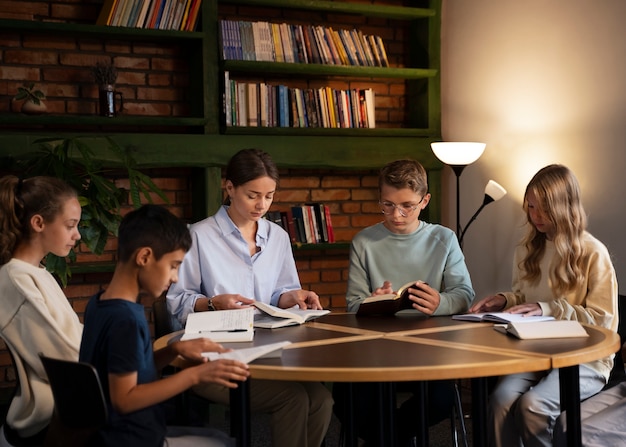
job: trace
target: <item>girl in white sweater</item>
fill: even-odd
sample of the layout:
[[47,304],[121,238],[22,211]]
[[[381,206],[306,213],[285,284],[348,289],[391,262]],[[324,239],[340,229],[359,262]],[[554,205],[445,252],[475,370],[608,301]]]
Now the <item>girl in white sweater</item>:
[[13,176],[6,176],[0,179],[0,309],[0,335],[12,353],[20,389],[11,402],[3,429],[0,435],[13,444],[26,438],[43,439],[53,412],[54,403],[45,372],[38,356],[39,351],[52,357],[77,361],[82,332],[82,325],[56,280],[40,263],[49,252],[61,257],[66,257],[80,238],[78,226],[81,215],[81,208],[75,191],[63,181],[50,177],[35,177],[23,180]]

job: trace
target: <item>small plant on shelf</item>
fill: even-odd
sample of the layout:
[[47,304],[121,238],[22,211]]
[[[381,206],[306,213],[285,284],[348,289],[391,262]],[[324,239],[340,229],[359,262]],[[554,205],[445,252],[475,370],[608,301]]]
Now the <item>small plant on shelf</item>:
[[18,87],[18,93],[13,97],[17,100],[24,100],[29,101],[33,103],[38,106],[42,104],[41,100],[45,99],[45,94],[40,90],[35,90],[35,84],[31,82],[32,83],[24,83],[22,87]]
[[110,85],[114,85],[117,79],[118,74],[116,68],[112,63],[108,62],[97,62],[95,66],[93,66],[91,70],[95,82],[99,87]]

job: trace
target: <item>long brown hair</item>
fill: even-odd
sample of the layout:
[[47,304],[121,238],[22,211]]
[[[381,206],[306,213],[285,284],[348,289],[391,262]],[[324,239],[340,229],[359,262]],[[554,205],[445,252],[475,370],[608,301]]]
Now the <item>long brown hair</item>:
[[76,191],[64,181],[53,177],[41,176],[34,177],[24,180],[13,175],[0,178],[0,265],[7,263],[11,258],[18,243],[29,240],[31,234],[29,221],[35,215],[41,215],[45,222],[51,222],[62,212],[64,204],[69,198],[77,197]]
[[541,210],[554,226],[554,244],[558,259],[549,273],[553,290],[557,294],[563,294],[574,289],[584,282],[583,260],[586,254],[582,239],[587,226],[587,217],[582,204],[579,184],[573,172],[564,165],[554,164],[545,167],[538,171],[528,184],[524,197],[523,208],[527,215],[528,231],[522,242],[526,249],[526,255],[520,265],[524,273],[521,278],[535,284],[539,280],[541,273],[539,265],[545,251],[547,237],[545,233],[539,232],[531,222],[528,206],[528,196],[531,191],[537,199]]

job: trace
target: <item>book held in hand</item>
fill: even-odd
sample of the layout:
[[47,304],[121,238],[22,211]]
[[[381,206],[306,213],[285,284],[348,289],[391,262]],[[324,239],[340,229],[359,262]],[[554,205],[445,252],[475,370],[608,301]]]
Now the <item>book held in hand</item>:
[[215,342],[243,342],[253,340],[254,333],[253,328],[254,312],[254,308],[250,307],[241,309],[210,311],[190,313],[187,318],[184,333],[180,340],[187,340],[197,338],[208,338]]
[[554,320],[554,317],[550,316],[526,316],[523,314],[517,314],[505,312],[489,312],[485,313],[470,313],[453,315],[452,319],[457,320],[481,322],[507,323],[511,322],[528,323]]
[[409,297],[409,288],[417,288],[416,283],[422,283],[427,284],[422,281],[412,281],[399,288],[397,292],[389,294],[382,294],[368,297],[362,302],[356,314],[359,315],[391,315],[401,310],[407,309],[411,309],[413,303]]
[[503,333],[514,336],[520,339],[545,339],[562,338],[585,337],[589,336],[585,329],[578,321],[568,320],[553,320],[555,321],[532,322],[528,323],[510,322],[506,324],[496,324],[493,329]]
[[246,348],[235,349],[231,351],[223,353],[211,352],[202,353],[202,356],[207,358],[211,361],[222,359],[229,359],[236,360],[247,363],[259,358],[273,358],[281,356],[283,348],[292,343],[289,341],[284,341]]
[[324,310],[302,309],[297,308],[283,309],[256,300],[253,305],[262,312],[256,315],[255,314],[253,326],[259,328],[278,328],[287,326],[303,324],[308,321],[313,319],[330,313],[330,310]]

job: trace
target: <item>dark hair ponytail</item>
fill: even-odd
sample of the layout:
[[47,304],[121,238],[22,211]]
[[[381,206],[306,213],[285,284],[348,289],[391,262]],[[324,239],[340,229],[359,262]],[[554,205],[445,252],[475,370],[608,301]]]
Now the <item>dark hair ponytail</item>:
[[46,222],[50,222],[62,211],[64,203],[70,198],[77,197],[76,191],[64,181],[53,177],[39,176],[26,179],[22,179],[12,175],[0,178],[0,265],[7,263],[11,258],[18,243],[24,240],[28,240],[30,236],[30,228],[29,223],[32,216],[39,214]]

